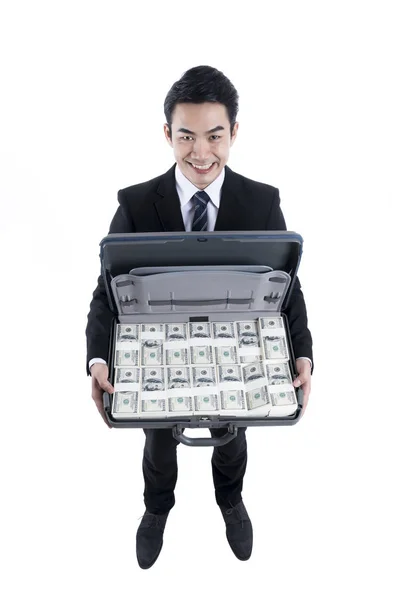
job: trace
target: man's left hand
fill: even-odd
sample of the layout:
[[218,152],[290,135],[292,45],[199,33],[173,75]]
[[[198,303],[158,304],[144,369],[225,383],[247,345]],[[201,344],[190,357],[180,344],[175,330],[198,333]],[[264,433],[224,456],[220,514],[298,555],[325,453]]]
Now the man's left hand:
[[301,386],[303,393],[303,405],[300,417],[301,419],[304,414],[308,401],[311,390],[311,365],[309,361],[305,359],[296,359],[296,368],[298,375],[294,381],[293,386],[297,387]]

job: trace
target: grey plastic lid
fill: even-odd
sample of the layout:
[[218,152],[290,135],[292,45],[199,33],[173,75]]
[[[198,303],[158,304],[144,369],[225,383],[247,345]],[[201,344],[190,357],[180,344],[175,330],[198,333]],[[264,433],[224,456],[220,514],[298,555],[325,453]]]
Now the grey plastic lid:
[[118,275],[127,274],[133,269],[141,267],[190,266],[266,265],[274,270],[284,271],[290,275],[291,279],[290,287],[285,296],[285,306],[289,300],[301,259],[303,239],[299,234],[289,231],[218,232],[169,232],[108,234],[100,243],[100,257],[102,273],[110,305],[115,311],[115,306],[112,300],[111,280]]

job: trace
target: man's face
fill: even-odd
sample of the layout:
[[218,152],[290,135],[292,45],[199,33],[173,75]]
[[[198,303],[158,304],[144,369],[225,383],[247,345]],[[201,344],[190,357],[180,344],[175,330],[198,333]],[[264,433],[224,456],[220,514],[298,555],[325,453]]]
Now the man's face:
[[[164,124],[164,132],[167,140],[173,149],[175,158],[183,174],[199,189],[204,189],[216,179],[228,161],[230,148],[236,139],[238,123],[235,123],[232,136],[230,134],[230,125],[226,107],[220,103],[206,102],[201,104],[187,103],[177,104],[172,115],[172,140],[169,136],[168,124]],[[207,169],[200,169],[203,165]]]

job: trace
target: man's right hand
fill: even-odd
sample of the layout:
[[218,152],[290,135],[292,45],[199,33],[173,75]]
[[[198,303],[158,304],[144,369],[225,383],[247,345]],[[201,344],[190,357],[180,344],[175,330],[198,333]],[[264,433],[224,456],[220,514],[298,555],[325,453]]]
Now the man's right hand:
[[90,369],[92,380],[92,397],[101,416],[109,428],[111,428],[107,420],[104,409],[103,402],[103,390],[110,394],[114,393],[114,388],[108,380],[108,366],[101,363],[94,363]]

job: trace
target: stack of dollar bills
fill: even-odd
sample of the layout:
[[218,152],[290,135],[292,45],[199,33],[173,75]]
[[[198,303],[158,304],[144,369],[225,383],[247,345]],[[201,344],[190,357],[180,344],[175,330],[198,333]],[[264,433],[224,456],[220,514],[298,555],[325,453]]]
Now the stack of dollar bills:
[[198,322],[163,324],[117,324],[114,364],[112,414],[114,418],[123,419],[176,417],[184,415],[210,415],[256,417],[279,417],[292,415],[298,407],[290,371],[287,339],[282,317],[266,317],[247,321],[225,322]]

